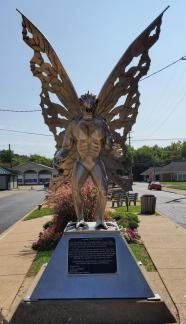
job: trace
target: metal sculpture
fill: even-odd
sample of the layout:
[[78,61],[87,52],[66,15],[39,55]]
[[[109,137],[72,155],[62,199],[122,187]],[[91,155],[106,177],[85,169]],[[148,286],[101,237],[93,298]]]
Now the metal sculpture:
[[[106,203],[107,189],[108,184],[107,175],[113,181],[117,183],[126,191],[130,190],[130,184],[118,175],[117,171],[122,168],[123,156],[119,156],[115,154],[119,147],[124,150],[124,144],[128,134],[136,120],[140,103],[139,99],[140,95],[138,88],[139,80],[147,73],[150,66],[149,50],[159,38],[162,19],[163,14],[168,7],[137,37],[137,38],[128,48],[119,61],[103,86],[97,98],[91,94],[87,93],[78,99],[76,92],[65,70],[51,45],[45,37],[22,13],[23,39],[34,51],[34,55],[30,62],[30,67],[33,74],[41,80],[42,90],[40,95],[42,112],[44,119],[50,130],[54,135],[57,145],[58,150],[55,156],[55,162],[58,169],[62,172],[64,181],[72,177],[72,184],[74,204],[77,216],[77,227],[86,226],[82,212],[82,202],[80,193],[80,189],[88,176],[91,176],[98,190],[98,198],[96,215],[97,217],[97,228],[108,228],[104,221],[104,212]],[[50,98],[50,93],[54,93],[63,105],[52,102]],[[137,63],[133,65],[131,63],[134,58],[138,59]],[[124,97],[122,104],[116,104]],[[60,132],[56,133],[58,128],[60,128]],[[44,55],[47,55],[47,63]]]

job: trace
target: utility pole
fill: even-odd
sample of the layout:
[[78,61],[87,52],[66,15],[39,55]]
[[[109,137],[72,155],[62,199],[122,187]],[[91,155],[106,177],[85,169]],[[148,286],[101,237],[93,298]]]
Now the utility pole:
[[[133,176],[132,163],[130,166],[130,177],[133,184]],[[131,131],[129,131],[128,138],[129,142],[129,146],[131,149]]]
[[129,138],[128,136],[129,143],[130,148],[131,146],[131,132],[129,130]]
[[10,164],[10,168],[12,168],[12,158],[10,145],[9,143],[9,154]]

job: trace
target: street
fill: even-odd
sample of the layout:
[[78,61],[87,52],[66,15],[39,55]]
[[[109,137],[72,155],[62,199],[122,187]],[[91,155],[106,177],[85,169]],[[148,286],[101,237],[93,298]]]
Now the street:
[[0,197],[0,233],[1,233],[18,220],[20,219],[27,213],[40,203],[42,202],[45,196],[45,190],[39,188],[39,189],[32,190],[15,193],[2,197]]
[[156,210],[160,212],[162,214],[168,217],[183,227],[186,228],[186,196],[175,193],[173,193],[165,191],[148,190],[147,187],[148,187],[148,183],[134,183],[133,187],[133,191],[138,193],[139,195],[140,196],[144,194],[151,194],[157,197],[156,206]]

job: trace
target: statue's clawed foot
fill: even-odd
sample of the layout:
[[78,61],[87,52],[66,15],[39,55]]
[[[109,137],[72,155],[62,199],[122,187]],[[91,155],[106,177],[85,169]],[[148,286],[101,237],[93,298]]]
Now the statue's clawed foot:
[[94,227],[98,230],[103,229],[107,230],[108,228],[105,222],[97,222],[96,226]]
[[106,222],[106,225],[109,227],[113,227],[117,229],[118,227],[118,225],[113,222]]
[[76,223],[76,229],[81,229],[88,228],[88,225],[83,219],[79,221]]

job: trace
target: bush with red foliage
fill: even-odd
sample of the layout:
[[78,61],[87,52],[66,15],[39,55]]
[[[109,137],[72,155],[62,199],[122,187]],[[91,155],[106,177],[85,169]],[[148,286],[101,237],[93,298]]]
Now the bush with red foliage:
[[[33,243],[32,248],[36,250],[47,250],[55,248],[61,237],[66,226],[68,222],[77,220],[72,197],[72,191],[70,182],[59,186],[54,186],[49,190],[48,195],[48,206],[54,207],[55,213],[52,221],[45,224],[43,232],[39,234],[39,238],[38,241]],[[90,179],[88,179],[82,188],[81,193],[83,201],[83,212],[85,221],[94,221],[94,215],[96,206],[97,198],[97,190]]]

